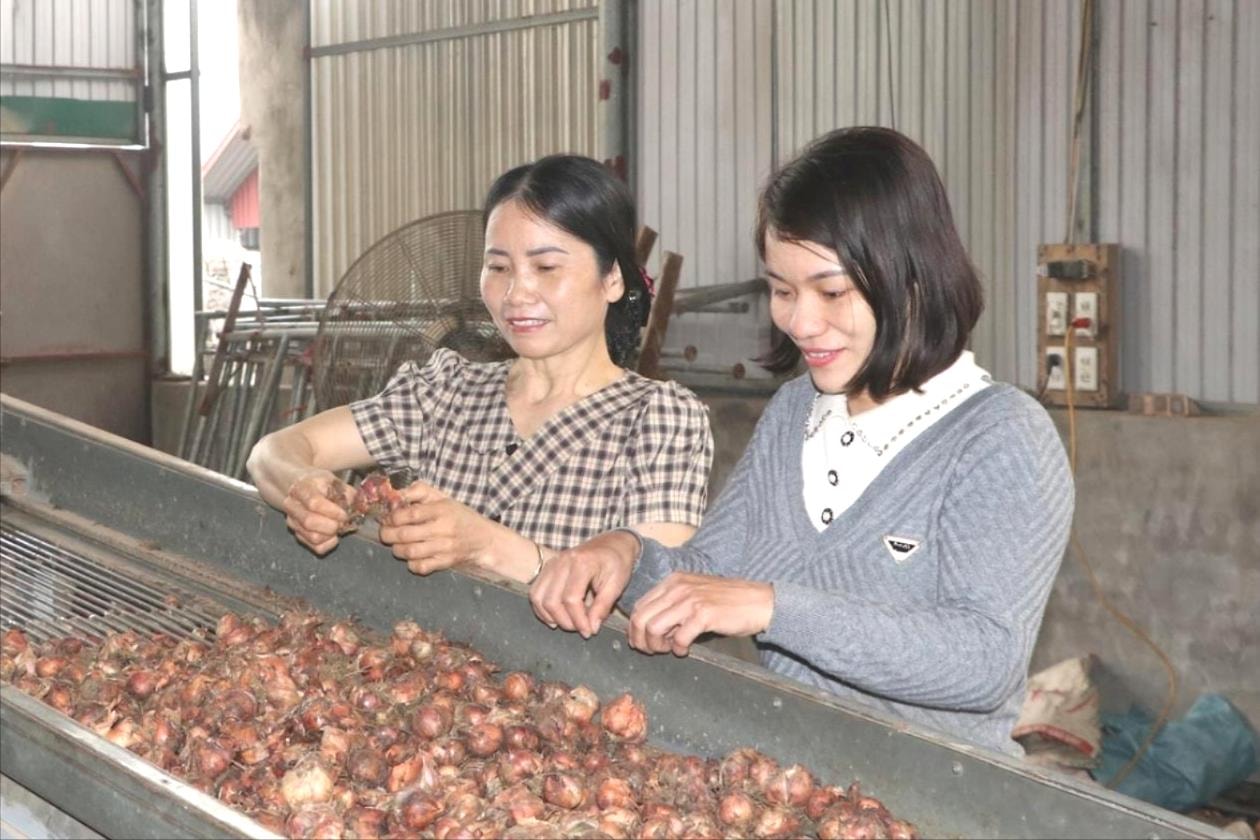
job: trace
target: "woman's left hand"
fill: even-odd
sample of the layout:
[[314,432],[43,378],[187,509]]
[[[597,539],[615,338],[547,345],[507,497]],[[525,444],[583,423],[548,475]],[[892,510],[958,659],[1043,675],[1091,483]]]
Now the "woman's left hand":
[[764,630],[770,625],[774,604],[774,588],[767,583],[688,573],[675,572],[638,600],[631,617],[628,639],[632,647],[648,653],[672,652],[678,656],[685,656],[698,635],[707,632],[728,636],[751,636]]
[[468,507],[450,498],[435,488],[422,482],[415,482],[400,492],[406,504],[399,506],[381,520],[380,535],[382,542],[392,546],[394,555],[407,562],[409,570],[422,576],[468,562],[478,563],[485,559],[497,525]]

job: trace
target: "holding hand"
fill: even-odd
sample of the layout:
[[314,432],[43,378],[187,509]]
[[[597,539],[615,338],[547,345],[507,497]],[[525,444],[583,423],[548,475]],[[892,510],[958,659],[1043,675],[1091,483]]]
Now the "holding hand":
[[400,492],[405,503],[381,519],[380,539],[393,547],[393,554],[406,562],[413,573],[424,575],[467,562],[482,564],[488,561],[490,545],[499,526],[463,504],[453,500],[435,488],[422,482],[415,482]]
[[[538,618],[550,627],[579,632],[585,639],[596,633],[627,585],[639,552],[639,541],[634,535],[623,531],[613,531],[599,535],[580,545],[559,554],[544,565],[530,589],[530,602]],[[593,596],[587,605],[588,592]]]
[[342,533],[350,518],[348,511],[353,504],[356,494],[355,489],[339,480],[331,471],[315,469],[302,474],[289,488],[280,506],[286,515],[286,523],[298,540],[316,554],[322,556],[336,546]]
[[631,618],[628,640],[631,646],[647,653],[673,652],[677,656],[686,656],[692,644],[700,634],[707,632],[728,636],[751,636],[764,630],[770,625],[774,604],[774,588],[768,583],[731,579],[715,576],[675,572],[638,600]]

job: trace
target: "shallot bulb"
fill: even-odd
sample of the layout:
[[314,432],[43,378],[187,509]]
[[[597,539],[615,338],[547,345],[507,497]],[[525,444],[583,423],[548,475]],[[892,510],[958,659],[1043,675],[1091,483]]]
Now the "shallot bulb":
[[629,694],[623,694],[604,707],[601,716],[601,723],[604,729],[614,740],[633,743],[641,743],[646,739],[647,727],[647,718],[645,708]]
[[568,719],[583,723],[590,722],[599,708],[599,700],[597,695],[590,689],[585,686],[577,686],[571,690],[562,702],[564,714]]
[[421,831],[425,829],[437,819],[443,813],[444,807],[441,801],[435,797],[418,790],[413,790],[401,794],[395,808],[395,817],[403,828],[412,831]]
[[797,763],[783,769],[771,777],[764,788],[766,799],[773,804],[802,807],[807,804],[814,790],[814,781],[808,770]]
[[285,773],[281,781],[281,794],[290,807],[296,809],[302,806],[326,803],[332,797],[334,778],[322,761],[313,756],[307,756]]
[[588,795],[587,789],[582,779],[576,775],[565,773],[551,773],[544,778],[543,787],[543,799],[548,803],[564,809],[571,810],[580,807],[586,802]]
[[504,676],[502,683],[502,690],[505,697],[514,701],[526,701],[530,699],[535,689],[535,682],[532,676],[523,672],[513,672]]

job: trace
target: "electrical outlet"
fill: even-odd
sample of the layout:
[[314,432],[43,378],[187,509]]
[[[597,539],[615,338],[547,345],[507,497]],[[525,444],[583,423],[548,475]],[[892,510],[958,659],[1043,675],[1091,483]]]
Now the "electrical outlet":
[[1050,336],[1062,336],[1066,334],[1068,309],[1068,292],[1046,292],[1046,334]]
[[1064,347],[1060,346],[1046,347],[1046,363],[1047,377],[1045,386],[1047,390],[1056,390],[1060,391],[1066,389],[1066,352]]
[[1098,348],[1090,346],[1074,347],[1073,374],[1073,387],[1079,391],[1098,391]]
[[1096,335],[1098,324],[1098,292],[1078,292],[1073,295],[1073,321],[1083,318],[1088,319],[1089,325],[1083,328],[1079,328],[1078,332],[1083,332],[1092,337]]

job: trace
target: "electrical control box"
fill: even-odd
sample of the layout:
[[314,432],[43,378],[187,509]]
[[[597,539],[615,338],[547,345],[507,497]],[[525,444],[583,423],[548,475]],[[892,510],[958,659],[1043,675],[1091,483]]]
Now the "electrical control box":
[[1107,408],[1119,405],[1123,397],[1119,374],[1121,293],[1120,248],[1117,244],[1043,244],[1038,247],[1038,274],[1037,283],[1039,307],[1038,360],[1038,386],[1044,403],[1066,406],[1070,387],[1074,404],[1081,407]]

